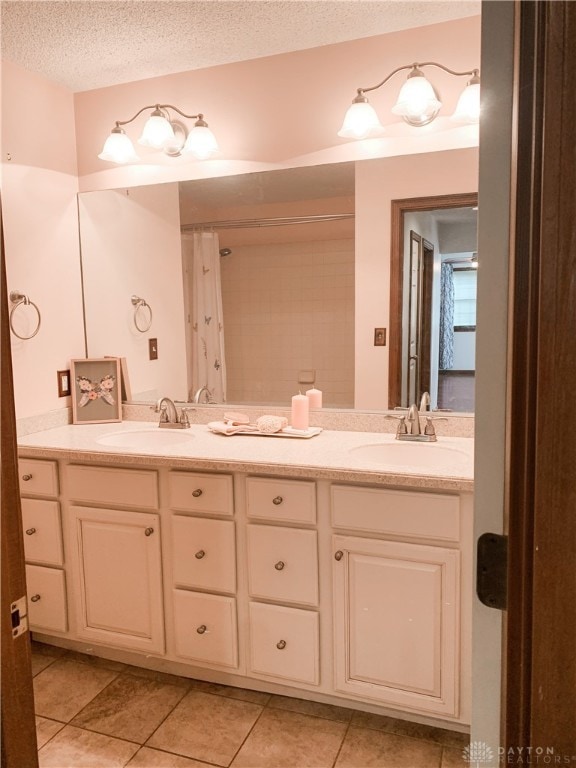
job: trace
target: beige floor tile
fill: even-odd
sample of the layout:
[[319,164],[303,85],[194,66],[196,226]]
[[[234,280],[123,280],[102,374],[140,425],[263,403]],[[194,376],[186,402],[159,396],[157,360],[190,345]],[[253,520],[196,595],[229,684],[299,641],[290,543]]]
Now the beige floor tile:
[[117,676],[117,672],[95,668],[85,664],[59,659],[37,675],[34,679],[34,693],[36,713],[41,716],[67,722],[71,719]]
[[285,710],[336,721],[348,723],[353,715],[353,710],[342,707],[284,696],[273,695],[268,704],[269,708]]
[[270,694],[263,692],[208,682],[197,680],[190,680],[191,687],[196,690],[217,695],[226,696],[230,698],[241,700],[265,706],[271,698]]
[[421,740],[375,730],[354,727],[350,727],[335,765],[336,768],[440,768],[442,749],[440,745]]
[[398,735],[427,740],[450,747],[457,748],[466,746],[469,741],[469,736],[458,732],[395,718],[363,712],[355,711],[351,724],[358,727],[384,731]]
[[139,678],[129,675],[120,675],[100,693],[71,721],[71,725],[84,728],[142,744],[156,729],[186,693],[183,687],[168,685],[144,678]]
[[442,756],[441,768],[468,768],[470,761],[466,760],[463,749],[457,749],[444,746]]
[[39,751],[39,762],[40,768],[123,768],[138,749],[139,745],[69,726],[67,726]]
[[153,749],[143,746],[127,765],[127,768],[207,768],[207,764],[185,757]]
[[266,709],[247,739],[232,764],[232,768],[331,768],[340,748],[347,728],[345,724],[282,710]]
[[37,747],[39,750],[45,744],[57,733],[64,727],[63,723],[37,716],[36,717],[36,725]]
[[45,655],[32,653],[31,657],[32,671],[32,676],[34,677],[46,668],[55,662],[56,658]]
[[191,690],[187,694],[149,740],[147,746],[153,747],[222,766],[228,766],[262,711],[262,707],[251,703]]

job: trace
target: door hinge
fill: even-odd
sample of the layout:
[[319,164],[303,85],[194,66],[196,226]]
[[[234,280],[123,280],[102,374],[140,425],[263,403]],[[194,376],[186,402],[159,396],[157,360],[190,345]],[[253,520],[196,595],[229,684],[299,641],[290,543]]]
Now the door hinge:
[[10,607],[11,613],[11,623],[13,639],[19,636],[28,630],[27,607],[27,602],[26,595],[17,600],[12,602]]
[[478,538],[477,553],[477,568],[476,589],[478,597],[482,603],[489,607],[506,611],[507,604],[508,537],[503,535],[492,533],[484,533]]

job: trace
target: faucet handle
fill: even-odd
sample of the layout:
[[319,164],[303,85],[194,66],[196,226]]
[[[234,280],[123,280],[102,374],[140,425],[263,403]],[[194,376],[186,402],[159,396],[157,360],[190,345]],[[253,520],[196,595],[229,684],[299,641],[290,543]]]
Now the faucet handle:
[[186,428],[190,427],[190,423],[188,415],[188,408],[182,408],[181,413],[180,420],[179,420],[181,425]]
[[424,435],[436,436],[436,432],[433,423],[435,421],[448,421],[447,417],[426,416],[426,423],[424,431]]
[[399,415],[385,414],[385,418],[393,419],[398,421],[398,424],[396,432],[397,439],[399,435],[407,434],[406,415]]

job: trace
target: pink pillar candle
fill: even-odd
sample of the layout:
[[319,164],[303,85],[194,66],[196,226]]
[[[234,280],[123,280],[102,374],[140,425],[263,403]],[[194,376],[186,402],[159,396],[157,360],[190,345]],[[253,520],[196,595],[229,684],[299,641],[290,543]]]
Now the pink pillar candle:
[[300,394],[292,397],[291,414],[291,426],[295,429],[307,430],[309,426],[309,400],[307,396]]
[[315,388],[306,391],[306,395],[309,401],[309,406],[312,408],[322,408],[322,391]]

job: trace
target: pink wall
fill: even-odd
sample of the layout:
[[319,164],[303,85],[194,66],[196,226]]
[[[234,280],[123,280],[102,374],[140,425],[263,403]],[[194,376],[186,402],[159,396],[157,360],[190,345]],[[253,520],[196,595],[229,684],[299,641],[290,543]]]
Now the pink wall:
[[[404,152],[430,151],[438,127],[451,135],[441,137],[438,149],[475,144],[478,136],[467,127],[462,129],[440,119],[427,129],[397,129],[398,121],[389,111],[403,79],[402,73],[372,96],[383,123],[394,124],[387,139],[371,142],[349,142],[336,136],[345,112],[359,86],[370,87],[399,65],[416,61],[437,60],[456,70],[467,70],[480,65],[480,18],[470,18],[297,52],[182,73],[76,94],[75,99],[80,188],[84,190],[244,172],[249,164],[305,165]],[[190,113],[201,111],[216,134],[223,154],[222,160],[205,163],[161,158],[161,163],[119,168],[96,158],[115,120],[126,120],[146,104],[171,103]],[[455,78],[433,68],[429,72],[444,101],[444,116],[453,112],[459,91],[465,84],[465,78]],[[142,116],[125,129],[135,142],[145,121]]]
[[[40,309],[42,320],[38,334],[26,342],[12,336],[12,349],[17,417],[31,416],[63,408],[70,404],[70,398],[58,398],[56,371],[69,368],[69,359],[84,356],[84,343],[76,201],[77,181],[72,93],[58,85],[4,61],[2,67],[2,156],[3,160],[2,201],[7,259],[7,290],[18,290],[27,295]],[[31,308],[18,307],[14,315],[15,324],[22,334],[30,334],[36,319]]]

